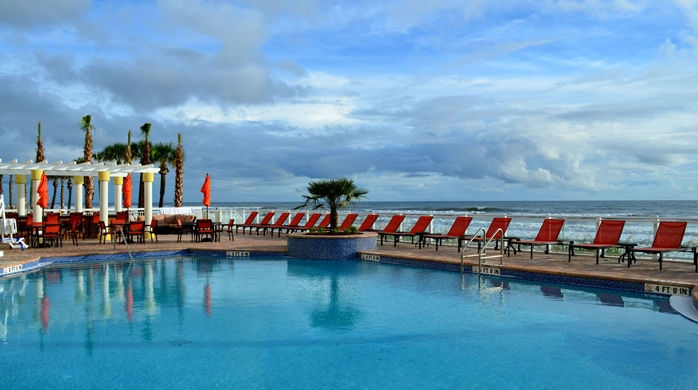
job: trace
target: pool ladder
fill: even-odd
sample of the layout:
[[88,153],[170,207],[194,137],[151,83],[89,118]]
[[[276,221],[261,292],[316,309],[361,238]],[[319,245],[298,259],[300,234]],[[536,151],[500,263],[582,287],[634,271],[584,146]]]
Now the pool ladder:
[[[462,252],[460,265],[461,273],[464,273],[464,261],[466,257],[478,257],[478,262],[477,273],[480,273],[482,264],[486,264],[486,260],[492,258],[500,258],[500,264],[503,264],[504,250],[504,242],[503,231],[501,228],[496,230],[494,235],[488,239],[486,239],[486,232],[484,228],[480,228],[476,233],[465,245]],[[477,253],[468,255],[465,254],[465,249],[479,236],[482,231],[482,240],[486,242]],[[499,253],[494,255],[487,255],[486,252],[487,247],[493,240],[494,242],[499,234]]]
[[[125,245],[126,245],[130,260],[133,261],[134,259],[132,255],[132,253],[130,249],[130,246],[123,232],[123,229],[119,228],[118,228],[114,234],[114,235],[118,234],[116,232],[120,233],[123,241]],[[116,238],[115,236],[113,240],[112,240],[114,251],[116,251]]]

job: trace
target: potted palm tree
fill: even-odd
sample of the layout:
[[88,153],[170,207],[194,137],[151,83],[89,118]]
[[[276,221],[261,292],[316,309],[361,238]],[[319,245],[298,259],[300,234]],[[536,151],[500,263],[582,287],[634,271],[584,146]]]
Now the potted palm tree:
[[369,192],[357,187],[353,180],[345,178],[333,179],[310,182],[307,189],[309,195],[303,195],[306,201],[295,209],[311,207],[315,209],[326,208],[330,213],[330,234],[290,234],[287,240],[288,252],[290,256],[305,258],[329,259],[355,258],[359,251],[372,249],[376,247],[376,233],[350,234],[343,232],[337,232],[338,220],[338,210],[365,196]]
[[306,201],[295,209],[306,208],[312,205],[314,209],[327,208],[330,212],[330,231],[336,231],[338,224],[338,210],[351,204],[358,199],[365,197],[368,191],[357,187],[352,179],[340,178],[339,179],[323,180],[310,182],[307,189],[309,195],[303,195]]

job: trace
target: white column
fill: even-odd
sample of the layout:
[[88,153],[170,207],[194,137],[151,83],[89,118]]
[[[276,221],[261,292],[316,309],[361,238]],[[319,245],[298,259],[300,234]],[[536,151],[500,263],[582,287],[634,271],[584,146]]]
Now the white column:
[[73,176],[73,180],[75,192],[75,212],[83,212],[83,205],[84,201],[83,196],[84,176]]
[[110,174],[109,171],[99,171],[98,176],[100,195],[100,221],[104,222],[106,226],[109,224],[108,215],[108,187]]
[[27,216],[26,207],[26,175],[15,175],[16,190],[17,196],[17,210],[19,216]]
[[123,177],[115,176],[114,179],[114,206],[116,214],[122,210],[123,195],[122,193]]
[[31,170],[31,177],[32,181],[31,190],[31,204],[33,207],[33,222],[43,222],[43,209],[37,205],[38,197],[37,190],[43,171],[41,170]]
[[146,226],[151,224],[152,218],[152,186],[154,179],[154,174],[150,172],[145,172],[147,173],[143,173],[144,189],[144,218]]

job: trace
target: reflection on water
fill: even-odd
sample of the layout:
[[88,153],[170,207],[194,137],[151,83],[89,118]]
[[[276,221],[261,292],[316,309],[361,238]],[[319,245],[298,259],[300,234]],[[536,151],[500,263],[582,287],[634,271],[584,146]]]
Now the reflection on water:
[[[101,331],[106,322],[147,342],[156,340],[161,332],[159,322],[163,311],[167,310],[167,321],[185,332],[190,318],[213,318],[217,315],[235,316],[235,305],[246,308],[254,303],[254,296],[274,287],[267,284],[256,285],[259,274],[240,276],[245,285],[234,285],[235,261],[249,261],[218,258],[206,258],[86,264],[47,269],[0,280],[0,341],[5,342],[16,332],[40,332],[40,344],[51,331],[82,333],[83,347],[91,355],[95,347],[95,331]],[[302,307],[310,327],[331,330],[352,329],[366,317],[355,297],[357,293],[348,281],[376,272],[378,266],[359,262],[285,261],[272,260],[272,264],[285,264],[285,278],[302,284],[309,295],[310,304]],[[462,275],[460,286],[440,285],[438,289],[453,289],[457,291],[476,288],[482,299],[496,307],[503,304],[506,296],[523,291],[533,292],[545,299],[563,301],[570,298],[608,306],[629,306],[670,313],[674,313],[664,298],[649,299],[635,295],[565,286],[542,285],[511,279],[469,275]],[[401,279],[406,273],[402,267],[390,268],[389,278]],[[248,291],[246,295],[230,295],[233,287]],[[225,310],[216,310],[220,305],[228,305]]]

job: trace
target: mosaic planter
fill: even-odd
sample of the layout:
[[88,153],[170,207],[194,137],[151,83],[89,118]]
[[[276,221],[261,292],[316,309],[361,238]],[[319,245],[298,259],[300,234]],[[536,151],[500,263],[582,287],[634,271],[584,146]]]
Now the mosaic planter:
[[346,259],[358,257],[358,252],[376,248],[377,233],[369,232],[364,232],[356,235],[323,235],[293,234],[288,236],[287,241],[288,255],[294,257],[300,258],[321,259]]

